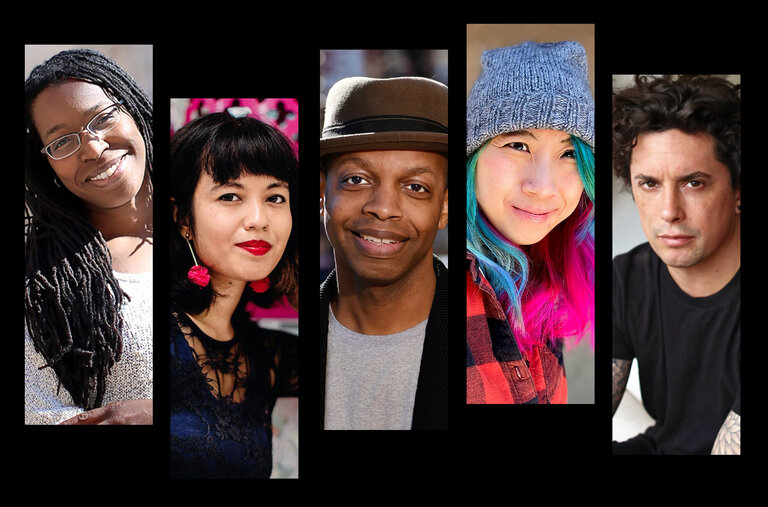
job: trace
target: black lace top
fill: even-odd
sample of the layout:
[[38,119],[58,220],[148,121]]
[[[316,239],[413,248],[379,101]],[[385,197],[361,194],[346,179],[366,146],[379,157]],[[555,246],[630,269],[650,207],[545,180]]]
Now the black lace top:
[[271,415],[277,396],[297,396],[298,384],[298,337],[286,333],[261,329],[244,317],[235,323],[235,338],[227,342],[217,341],[204,334],[185,314],[172,312],[170,321],[171,341],[171,363],[170,374],[171,396],[170,428],[171,434],[171,476],[177,478],[269,478],[272,467],[272,438]]

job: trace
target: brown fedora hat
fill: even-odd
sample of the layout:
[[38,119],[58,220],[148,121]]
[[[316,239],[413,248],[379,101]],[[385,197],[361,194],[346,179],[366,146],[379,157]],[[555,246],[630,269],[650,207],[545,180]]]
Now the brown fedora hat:
[[336,153],[355,151],[388,150],[415,150],[448,153],[448,89],[444,84],[430,79],[418,77],[404,77],[381,79],[361,77],[349,77],[336,82],[330,89],[327,97],[323,129],[320,141],[320,156]]

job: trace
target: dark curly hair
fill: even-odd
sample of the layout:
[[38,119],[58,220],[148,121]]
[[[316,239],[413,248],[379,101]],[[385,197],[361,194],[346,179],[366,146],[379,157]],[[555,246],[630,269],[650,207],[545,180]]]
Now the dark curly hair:
[[630,168],[632,151],[637,142],[638,134],[677,129],[689,134],[704,133],[711,135],[715,142],[715,153],[718,160],[728,167],[734,189],[740,186],[740,87],[720,77],[697,75],[683,75],[674,80],[669,76],[654,78],[643,76],[635,76],[635,85],[614,94],[613,98],[612,153],[614,174],[623,181],[626,189],[631,189]]
[[[188,245],[179,230],[179,224],[193,225],[192,198],[201,174],[205,171],[218,183],[230,182],[244,174],[269,175],[289,184],[289,204],[294,224],[297,220],[298,192],[298,161],[292,146],[285,136],[274,127],[250,117],[236,118],[226,112],[209,114],[187,123],[174,134],[170,148],[170,195],[173,200],[170,217],[171,245],[171,303],[174,309],[193,314],[199,314],[209,307],[215,296],[210,284],[203,288],[192,283],[186,276],[193,261]],[[283,256],[269,277],[270,289],[260,295],[244,290],[242,305],[248,297],[259,306],[268,308],[284,295],[296,306],[298,275],[297,227],[293,226]]]

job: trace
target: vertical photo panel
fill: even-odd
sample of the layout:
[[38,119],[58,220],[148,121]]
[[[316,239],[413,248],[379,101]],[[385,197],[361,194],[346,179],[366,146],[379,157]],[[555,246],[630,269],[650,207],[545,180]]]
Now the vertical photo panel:
[[595,300],[595,211],[594,25],[494,25],[467,25],[466,190],[467,305],[466,404],[594,404],[594,394]]
[[612,380],[613,454],[740,454],[741,206],[741,96],[739,75],[614,75],[612,112],[613,210]]
[[153,161],[152,46],[101,46],[83,47],[27,45],[26,52],[24,167],[25,191],[25,337],[24,418],[27,425],[153,425]]
[[298,227],[298,100],[288,98],[266,99],[188,99],[171,99],[170,184],[170,393],[170,459],[171,478],[298,478]]
[[322,424],[324,430],[439,430],[448,428],[448,277],[447,266],[448,184],[448,117],[447,50],[374,51],[370,50],[320,51],[320,79],[322,123],[320,138],[320,215],[321,269],[319,342]]

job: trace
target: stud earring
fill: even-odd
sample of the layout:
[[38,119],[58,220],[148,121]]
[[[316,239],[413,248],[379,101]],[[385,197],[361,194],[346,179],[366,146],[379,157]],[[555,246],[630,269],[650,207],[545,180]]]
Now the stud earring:
[[207,269],[203,266],[200,266],[198,262],[188,236],[187,234],[185,238],[195,263],[188,272],[188,279],[201,287],[206,287],[211,279]]

